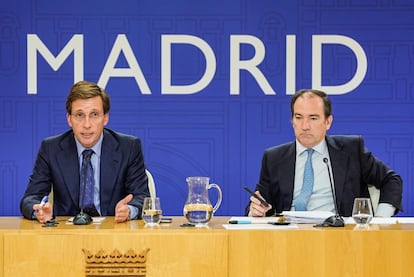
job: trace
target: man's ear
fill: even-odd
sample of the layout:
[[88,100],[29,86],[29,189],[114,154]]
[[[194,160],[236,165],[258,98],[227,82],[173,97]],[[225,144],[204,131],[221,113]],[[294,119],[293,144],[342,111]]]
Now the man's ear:
[[326,119],[326,130],[329,130],[332,124],[333,120],[333,115],[329,115]]
[[105,113],[107,114],[104,114],[104,126],[106,126],[108,124],[109,120],[109,113]]
[[66,115],[68,125],[71,127],[72,127],[72,124],[70,120],[70,115],[68,112]]

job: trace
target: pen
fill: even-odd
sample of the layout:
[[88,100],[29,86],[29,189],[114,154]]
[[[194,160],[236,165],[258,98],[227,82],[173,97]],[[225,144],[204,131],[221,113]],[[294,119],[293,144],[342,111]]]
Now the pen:
[[43,197],[40,203],[40,204],[43,209],[44,205],[48,202],[48,195],[47,195]]
[[[43,197],[40,203],[42,209],[44,206],[48,201],[48,195],[47,195]],[[40,211],[37,209],[33,212],[36,214]]]
[[269,207],[269,204],[261,197],[260,197],[252,191],[247,187],[244,187],[244,189],[254,197],[260,201],[265,207]]
[[229,223],[232,224],[267,224],[267,222],[249,221],[251,220],[229,220]]

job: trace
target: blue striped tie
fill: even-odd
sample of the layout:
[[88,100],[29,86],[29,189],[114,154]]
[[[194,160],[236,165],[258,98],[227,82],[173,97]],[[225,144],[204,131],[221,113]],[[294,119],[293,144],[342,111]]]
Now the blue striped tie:
[[305,165],[303,181],[303,185],[300,193],[296,199],[294,204],[296,212],[297,211],[306,211],[307,209],[307,204],[312,193],[314,182],[314,174],[312,164],[312,155],[314,151],[314,150],[310,148],[306,150],[308,154],[307,159]]
[[[82,209],[82,203],[85,213],[91,216],[100,216],[96,209],[94,203],[94,175],[93,168],[91,162],[91,157],[94,152],[92,149],[85,149],[82,153],[83,158],[82,162],[81,177],[82,182],[81,183],[81,189],[79,205]],[[85,190],[84,195],[82,192],[85,185]],[[83,194],[84,201],[81,199]]]

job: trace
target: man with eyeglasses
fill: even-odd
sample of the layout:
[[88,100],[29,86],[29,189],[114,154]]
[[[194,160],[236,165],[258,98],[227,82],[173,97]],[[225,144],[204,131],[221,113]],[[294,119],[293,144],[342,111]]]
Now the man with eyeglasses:
[[[71,130],[59,135],[47,138],[42,141],[28,185],[19,207],[24,217],[28,219],[36,219],[42,223],[47,222],[57,215],[77,216],[84,203],[83,182],[81,169],[85,160],[84,151],[89,153],[87,161],[91,164],[90,178],[93,189],[91,216],[114,216],[115,222],[124,222],[130,219],[140,218],[143,201],[144,197],[149,196],[145,166],[140,139],[105,128],[109,120],[110,100],[108,94],[96,84],[88,81],[80,81],[72,86],[66,101],[66,118]],[[53,190],[53,206],[46,201],[40,201],[48,194]]]

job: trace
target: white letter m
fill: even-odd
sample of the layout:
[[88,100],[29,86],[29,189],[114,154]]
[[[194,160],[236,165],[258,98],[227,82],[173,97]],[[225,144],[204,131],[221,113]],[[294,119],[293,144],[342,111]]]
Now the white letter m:
[[27,39],[27,94],[37,94],[37,51],[41,55],[52,68],[56,72],[72,52],[74,53],[74,83],[83,79],[83,34],[78,34],[74,35],[59,54],[55,58],[53,55],[36,34],[27,34]]

